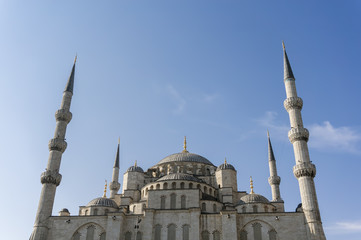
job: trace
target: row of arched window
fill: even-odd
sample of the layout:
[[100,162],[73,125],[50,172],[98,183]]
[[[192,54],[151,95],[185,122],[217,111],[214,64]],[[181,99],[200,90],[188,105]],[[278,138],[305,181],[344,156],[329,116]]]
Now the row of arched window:
[[[98,236],[95,236],[94,231],[95,233],[95,226],[91,225],[87,227],[86,234],[86,240],[105,240],[106,238],[106,234],[107,233],[103,232]],[[81,234],[78,232],[76,232],[73,236],[72,240],[80,240]]]
[[[271,210],[268,206],[264,206],[263,209],[263,211],[266,212],[272,211],[274,212],[278,209],[274,208],[271,208]],[[252,211],[253,213],[257,213],[259,212],[259,207],[257,205],[253,205],[252,207]],[[242,208],[242,213],[247,213],[248,211],[247,212],[247,208],[248,207],[244,206]],[[261,212],[262,210],[262,209],[260,210]]]
[[[262,240],[262,226],[260,223],[256,222],[257,223],[252,224],[253,236],[255,237],[251,240]],[[273,229],[269,231],[268,232],[268,239],[271,240],[276,240],[277,238],[277,234],[275,230]],[[243,229],[240,233],[240,240],[248,240],[248,236],[247,238],[248,232],[244,230]]]
[[220,232],[216,230],[217,231],[215,231],[211,234],[207,231],[202,231],[201,236],[202,240],[221,240],[221,236]]
[[[191,182],[187,184],[183,182],[181,182],[178,189],[200,189],[205,193],[212,196],[216,197],[216,190],[215,190],[210,187],[204,186],[202,188],[201,184],[197,184],[196,186]],[[143,190],[142,193],[144,197],[147,196],[149,190],[170,189],[177,189],[177,183],[173,181],[169,189],[167,181],[162,184],[160,183],[151,185],[148,189],[148,187]]]
[[[189,234],[190,230],[190,226],[188,225],[183,225],[182,228],[182,236],[177,236],[177,232],[176,230],[177,226],[174,224],[169,224],[167,228],[167,240],[173,240],[177,239],[186,240],[190,240]],[[160,225],[156,225],[154,231],[154,240],[163,240],[161,236],[162,226]]]
[[[173,192],[170,196],[170,200],[169,209],[176,209],[177,207],[176,201],[177,199],[177,195],[174,193]],[[162,195],[160,201],[160,209],[166,209],[166,196]],[[186,196],[182,194],[181,199],[180,209],[185,209],[186,207]]]

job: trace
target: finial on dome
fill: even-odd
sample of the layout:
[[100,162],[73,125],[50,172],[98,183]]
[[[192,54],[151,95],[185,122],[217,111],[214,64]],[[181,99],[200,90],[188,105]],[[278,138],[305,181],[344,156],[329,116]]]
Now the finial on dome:
[[137,160],[135,160],[135,162],[134,166],[137,167]]
[[227,165],[227,161],[225,156],[224,164]]
[[186,136],[184,136],[184,140],[183,151],[182,152],[188,153],[187,149],[187,145]]
[[104,192],[103,197],[106,198],[107,186],[107,180],[105,180]]
[[251,177],[250,175],[250,186],[251,190],[250,194],[254,194],[253,187],[254,189],[253,184],[252,175]]

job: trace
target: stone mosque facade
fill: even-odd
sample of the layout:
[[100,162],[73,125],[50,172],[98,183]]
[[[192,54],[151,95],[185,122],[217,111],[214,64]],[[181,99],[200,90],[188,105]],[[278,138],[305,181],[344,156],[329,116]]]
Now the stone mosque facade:
[[251,178],[251,192],[239,191],[237,185],[237,170],[225,160],[220,166],[216,166],[206,158],[188,151],[185,138],[183,151],[166,157],[145,171],[136,163],[127,169],[123,176],[122,192],[120,194],[119,171],[119,143],[117,150],[111,181],[109,185],[110,195],[96,198],[80,208],[78,214],[72,216],[64,207],[57,216],[52,215],[56,189],[61,181],[60,166],[62,155],[66,148],[65,135],[67,126],[72,117],[70,108],[74,85],[75,61],[63,95],[60,109],[56,113],[56,128],[54,136],[49,142],[49,157],[46,170],[41,175],[42,189],[33,231],[29,240],[311,240],[325,240],[314,182],[316,171],[315,165],[310,161],[307,143],[309,135],[308,130],[303,127],[301,112],[303,104],[302,99],[297,96],[295,79],[283,44],[284,64],[284,80],[287,97],[283,104],[289,115],[291,128],[288,133],[289,139],[293,145],[296,164],[292,171],[298,180],[302,203],[292,212],[286,212],[279,188],[281,180],[277,173],[276,162],[269,136],[268,137],[268,159],[270,174],[268,181],[272,190],[272,197],[269,199],[253,191],[253,183]]

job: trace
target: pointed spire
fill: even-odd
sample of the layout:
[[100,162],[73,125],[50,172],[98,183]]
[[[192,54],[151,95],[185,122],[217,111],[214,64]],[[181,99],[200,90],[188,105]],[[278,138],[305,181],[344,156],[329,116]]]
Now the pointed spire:
[[282,41],[284,57],[284,79],[290,79],[288,78],[294,79],[294,77],[290,63],[288,59],[288,58],[285,47],[284,42]]
[[64,91],[67,91],[73,93],[74,81],[75,72],[75,68],[77,57],[77,56],[76,54],[74,61],[74,62],[71,73],[68,80],[67,84]]
[[107,186],[107,180],[105,180],[105,184],[104,191],[103,198],[106,198]]
[[114,165],[114,168],[117,168],[115,167],[119,168],[119,152],[120,142],[120,138],[118,138],[118,143],[116,157]]
[[253,187],[254,189],[253,184],[252,175],[251,177],[250,175],[250,186],[251,190],[250,194],[254,194]]
[[271,143],[269,132],[267,129],[268,144],[268,153],[269,161],[275,161],[275,159],[272,146]]
[[188,153],[187,149],[187,145],[186,136],[184,136],[184,140],[183,151],[181,152]]

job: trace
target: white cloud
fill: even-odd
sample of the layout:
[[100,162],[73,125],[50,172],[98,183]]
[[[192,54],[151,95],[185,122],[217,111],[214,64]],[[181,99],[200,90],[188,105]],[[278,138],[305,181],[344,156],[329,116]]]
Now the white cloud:
[[211,103],[219,97],[219,94],[215,94],[217,93],[213,94],[203,94],[203,101],[207,103]]
[[325,230],[329,233],[332,234],[336,234],[355,233],[361,233],[361,220],[358,220],[354,221],[344,221],[335,223],[329,226],[325,226]]
[[173,99],[176,103],[176,107],[171,111],[175,114],[180,114],[185,111],[186,101],[172,85],[167,85],[166,90],[168,93]]
[[310,147],[316,148],[322,150],[327,150],[331,149],[335,150],[348,152],[353,153],[361,153],[361,151],[358,147],[361,139],[361,135],[351,128],[349,127],[335,127],[328,121],[326,121],[321,124],[314,124],[309,127],[310,135]]
[[269,131],[272,138],[281,138],[285,140],[288,139],[287,137],[288,129],[289,131],[290,127],[284,124],[278,123],[276,121],[278,113],[273,111],[266,111],[263,117],[256,119],[256,121],[260,126],[264,127]]

